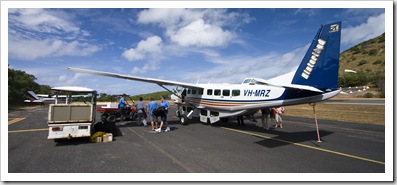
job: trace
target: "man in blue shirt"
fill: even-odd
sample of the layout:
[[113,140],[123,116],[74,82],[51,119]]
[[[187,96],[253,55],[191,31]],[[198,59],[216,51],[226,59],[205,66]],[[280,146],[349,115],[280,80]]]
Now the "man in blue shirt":
[[162,117],[161,115],[161,123],[159,128],[154,131],[159,132],[161,132],[161,129],[163,125],[163,123],[165,123],[167,127],[165,131],[166,132],[170,131],[170,129],[168,125],[167,118],[168,113],[168,109],[170,106],[169,102],[166,99],[165,101],[165,97],[162,96],[161,99],[160,107],[164,107],[165,109],[165,113]]
[[121,115],[121,119],[123,119],[125,113],[124,109],[125,105],[127,102],[125,100],[126,94],[122,94],[122,96],[119,101],[119,108]]
[[[158,122],[157,117],[153,114],[153,110],[157,108],[158,106],[158,104],[155,100],[154,102],[154,98],[151,98],[150,101],[147,106],[148,106],[148,110],[151,123],[152,128],[152,132],[153,131],[158,128]],[[154,126],[155,123],[155,128]]]

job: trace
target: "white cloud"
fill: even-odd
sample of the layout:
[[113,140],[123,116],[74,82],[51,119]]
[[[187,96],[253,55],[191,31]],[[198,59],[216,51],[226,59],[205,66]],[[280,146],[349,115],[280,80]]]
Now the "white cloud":
[[213,47],[224,46],[232,42],[236,39],[236,35],[232,30],[242,24],[248,23],[253,20],[247,14],[229,13],[224,9],[149,9],[141,11],[138,15],[138,22],[146,24],[157,24],[166,30],[166,35],[176,44],[182,47]]
[[302,60],[304,55],[309,47],[310,43],[305,46],[300,48],[295,49],[292,51],[284,54],[274,53],[268,53],[264,55],[255,57],[245,56],[222,57],[218,57],[215,59],[213,59],[213,63],[219,64],[206,71],[194,72],[189,72],[189,75],[184,74],[180,77],[187,81],[192,83],[200,79],[200,83],[205,83],[210,81],[212,83],[241,83],[243,79],[250,77],[269,79],[274,77],[288,73],[293,70],[295,70]]
[[300,63],[310,44],[307,44],[306,46],[299,48],[293,50],[293,51],[283,54],[274,53],[270,53],[260,56],[255,57],[245,56],[237,56],[217,58],[212,59],[213,63],[217,63],[219,64],[205,71],[189,72],[189,75],[181,74],[180,78],[183,78],[187,82],[193,83],[199,79],[201,83],[211,82],[212,83],[240,83],[245,78],[250,77],[254,77],[268,79],[284,74],[296,69],[296,68]]
[[157,54],[161,53],[162,49],[162,40],[160,37],[156,36],[153,36],[139,42],[136,48],[131,48],[123,52],[122,56],[128,60],[128,61],[132,61],[144,59],[147,56],[145,55]]
[[100,47],[93,45],[85,43],[81,43],[77,41],[69,42],[69,43],[61,40],[51,39],[38,40],[34,39],[12,38],[9,42],[9,56],[15,58],[26,60],[34,60],[38,58],[56,56],[86,56],[96,52],[101,49]]
[[184,27],[181,27],[177,32],[169,34],[172,41],[183,47],[195,46],[200,47],[208,47],[223,46],[227,44],[236,37],[232,32],[228,31],[224,31],[221,27],[214,25],[206,24],[203,19],[199,19],[195,21]]
[[341,39],[342,44],[351,45],[355,45],[361,42],[371,39],[380,35],[385,32],[385,15],[384,13],[377,16],[369,17],[366,22],[355,27],[343,28],[342,31],[342,41]]
[[63,84],[68,85],[74,84],[82,75],[83,74],[78,73],[74,74],[71,78],[70,75],[62,75],[58,77],[58,81]]
[[59,56],[88,56],[102,49],[100,48],[102,47],[87,43],[85,37],[91,36],[89,32],[81,29],[75,24],[72,18],[63,10],[28,8],[23,9],[9,9],[9,56],[15,58],[26,60],[33,60],[40,58]]
[[79,35],[81,30],[83,35],[90,34],[86,31],[83,31],[76,25],[70,19],[64,11],[59,11],[47,9],[31,8],[24,9],[10,9],[9,20],[11,27],[15,27],[31,31],[43,33],[56,34],[61,34],[65,33]]
[[167,9],[159,8],[161,9],[153,8],[155,9],[150,9],[141,11],[138,15],[138,22],[146,24],[152,23],[154,24],[158,24],[162,27],[167,28],[167,30],[172,30],[177,28],[178,27],[186,25],[193,21],[202,17],[203,17],[203,12],[192,9]]
[[151,61],[153,62],[146,63],[143,67],[139,68],[140,67],[134,67],[131,71],[132,74],[136,74],[140,73],[142,74],[147,72],[148,71],[153,71],[159,69],[159,63],[157,62]]

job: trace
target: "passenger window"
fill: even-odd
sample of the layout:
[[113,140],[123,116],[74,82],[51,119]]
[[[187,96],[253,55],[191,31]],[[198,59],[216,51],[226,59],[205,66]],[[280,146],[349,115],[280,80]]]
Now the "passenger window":
[[212,89],[208,89],[207,91],[207,95],[213,95],[213,90]]
[[232,90],[232,96],[240,96],[240,90]]
[[199,95],[203,95],[203,89],[199,89],[198,91]]
[[230,90],[223,90],[222,95],[225,96],[230,96]]
[[187,94],[191,94],[191,89],[188,89]]
[[192,89],[192,94],[196,94],[196,89]]
[[216,96],[220,96],[221,94],[221,90],[219,89],[215,89],[214,94]]

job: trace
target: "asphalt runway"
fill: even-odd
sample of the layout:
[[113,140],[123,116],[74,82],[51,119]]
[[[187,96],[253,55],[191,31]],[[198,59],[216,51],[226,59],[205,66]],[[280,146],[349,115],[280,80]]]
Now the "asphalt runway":
[[[173,114],[175,110],[171,108],[169,118],[170,132],[153,133],[150,127],[137,126],[135,121],[117,127],[123,136],[114,137],[116,141],[105,143],[90,143],[87,138],[72,139],[56,143],[52,140],[47,139],[48,132],[47,123],[48,106],[44,107],[34,107],[23,110],[8,112],[8,173],[385,173],[385,126],[319,120],[321,142],[317,142],[317,135],[313,119],[284,116],[283,129],[276,128],[266,131],[257,126],[255,122],[245,119],[246,126],[238,126],[236,120],[232,120],[211,125],[203,124],[196,120],[190,120],[189,125],[181,125]],[[256,113],[256,119],[260,122],[260,114]]]

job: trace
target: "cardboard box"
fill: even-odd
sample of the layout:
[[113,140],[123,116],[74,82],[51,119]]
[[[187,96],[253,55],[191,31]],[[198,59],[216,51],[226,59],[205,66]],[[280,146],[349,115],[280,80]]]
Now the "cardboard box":
[[111,142],[113,138],[113,137],[112,133],[108,133],[104,134],[102,138],[102,142]]
[[98,136],[98,138],[97,136],[95,142],[97,143],[102,142],[102,137]]

